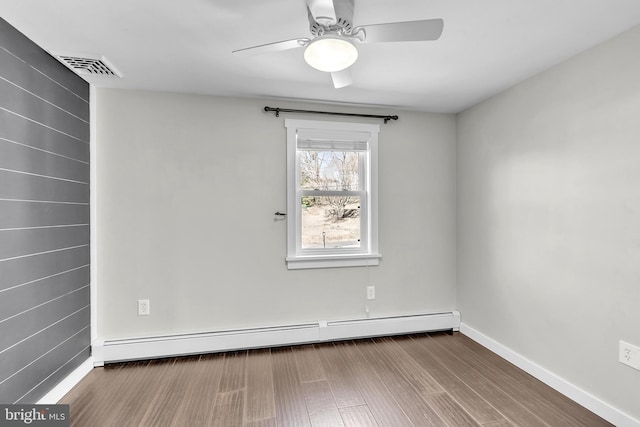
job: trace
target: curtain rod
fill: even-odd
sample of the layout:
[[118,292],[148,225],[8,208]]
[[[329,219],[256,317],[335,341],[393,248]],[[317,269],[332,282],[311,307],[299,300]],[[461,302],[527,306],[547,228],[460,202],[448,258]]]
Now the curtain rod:
[[325,111],[302,110],[296,109],[289,109],[276,107],[276,108],[265,106],[264,109],[265,112],[275,112],[275,116],[278,117],[281,112],[286,113],[301,113],[324,114],[329,115],[348,116],[355,117],[376,118],[383,119],[385,124],[390,120],[398,120],[399,116],[395,115],[375,115],[352,113],[333,112]]

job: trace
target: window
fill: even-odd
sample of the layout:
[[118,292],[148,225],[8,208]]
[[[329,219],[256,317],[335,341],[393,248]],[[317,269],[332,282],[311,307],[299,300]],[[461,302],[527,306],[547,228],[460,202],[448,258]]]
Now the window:
[[287,169],[288,241],[287,264],[289,269],[377,265],[379,260],[377,233],[377,146],[379,125],[352,123],[297,120],[286,119],[284,124],[287,129]]

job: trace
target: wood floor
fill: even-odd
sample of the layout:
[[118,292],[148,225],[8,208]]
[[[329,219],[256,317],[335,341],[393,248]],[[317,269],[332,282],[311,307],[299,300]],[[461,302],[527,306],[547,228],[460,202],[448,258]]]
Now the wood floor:
[[423,426],[600,426],[611,425],[459,333],[433,333],[407,336],[245,351],[120,364],[95,369],[59,402],[70,404],[71,424],[75,426],[208,426],[233,427],[375,426],[384,427]]

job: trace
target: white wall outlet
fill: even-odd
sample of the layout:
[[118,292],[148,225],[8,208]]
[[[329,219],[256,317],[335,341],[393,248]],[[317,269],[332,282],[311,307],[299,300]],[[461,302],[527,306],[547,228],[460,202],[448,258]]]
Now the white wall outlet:
[[150,315],[150,300],[146,299],[141,299],[143,300],[138,300],[138,315],[141,316],[146,316]]
[[636,369],[640,370],[640,347],[627,343],[623,341],[620,341],[619,348],[619,361],[624,364],[632,367]]
[[375,286],[367,286],[367,299],[370,300],[374,300],[375,298]]

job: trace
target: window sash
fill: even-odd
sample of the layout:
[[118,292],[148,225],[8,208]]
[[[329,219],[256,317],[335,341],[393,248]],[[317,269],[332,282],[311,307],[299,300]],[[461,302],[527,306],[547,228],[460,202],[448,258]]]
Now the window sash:
[[[359,190],[324,190],[320,189],[306,190],[301,189],[301,184],[300,180],[301,176],[301,158],[300,154],[299,141],[296,141],[296,159],[295,170],[296,208],[295,213],[296,225],[295,236],[296,254],[300,255],[329,254],[366,253],[369,249],[369,232],[368,221],[369,217],[368,213],[369,209],[368,198],[369,187],[367,174],[368,158],[367,152],[360,151],[358,157],[358,168]],[[329,196],[328,197],[352,196],[360,198],[360,242],[359,247],[345,248],[302,248],[302,206],[300,202],[301,198],[306,196],[317,197]],[[358,144],[362,147],[368,148],[368,142],[363,142],[353,141],[354,145]],[[327,150],[320,150],[314,145],[309,151],[329,151]],[[354,150],[334,150],[337,151],[356,151]],[[335,141],[322,141],[328,143],[332,143]]]
[[[368,195],[366,191],[335,191],[313,190],[299,190],[296,194],[297,207],[295,212],[296,218],[296,253],[300,255],[339,254],[369,253],[369,236],[370,232],[369,225],[369,210]],[[318,197],[328,196],[332,197],[348,196],[359,197],[360,201],[360,211],[359,215],[360,229],[360,243],[358,247],[328,248],[302,248],[302,205],[299,201],[305,196]]]
[[[368,183],[367,173],[369,162],[368,152],[358,152],[358,189],[367,191],[367,181]],[[330,150],[318,150],[314,149],[312,150],[296,150],[295,161],[296,161],[295,170],[296,176],[295,185],[296,191],[301,191],[302,184],[300,180],[302,176],[301,165],[301,153],[304,151],[314,151],[325,152]],[[332,190],[314,189],[312,191],[330,191]],[[347,152],[347,150],[336,150],[334,151]],[[337,191],[350,191],[348,190],[334,190]]]
[[305,196],[314,197],[312,196],[322,197],[326,196],[330,197],[351,196],[358,197],[362,197],[366,196],[367,191],[361,190],[308,190],[298,189],[297,193],[298,197],[307,197]]

